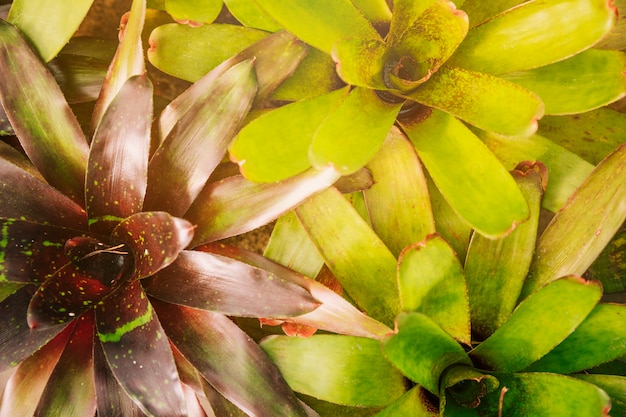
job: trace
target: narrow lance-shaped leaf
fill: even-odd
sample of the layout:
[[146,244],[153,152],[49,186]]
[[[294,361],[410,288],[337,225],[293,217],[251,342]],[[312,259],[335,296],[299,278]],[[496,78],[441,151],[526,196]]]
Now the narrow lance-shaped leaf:
[[[418,154],[441,193],[457,213],[480,233],[488,237],[500,237],[510,232],[515,226],[528,218],[529,212],[527,203],[512,177],[495,157],[479,139],[459,121],[444,112],[433,109],[428,111],[424,119],[412,121],[402,120],[400,125],[416,147]],[[451,155],[456,159],[454,164],[449,163]]]
[[141,287],[139,280],[129,283],[99,303],[95,311],[97,334],[110,368],[118,382],[133,400],[149,415],[164,415],[180,417],[186,415],[186,407],[180,381],[169,344],[156,314]]
[[93,347],[94,324],[93,314],[89,313],[76,319],[76,323],[69,340],[50,377],[40,399],[34,415],[46,415],[51,409],[63,416],[74,417],[81,417],[94,414],[96,410],[96,405],[93,364]]
[[587,282],[580,278],[570,276],[555,281],[533,294],[516,308],[509,319],[487,339],[470,352],[470,356],[480,364],[488,369],[505,372],[516,372],[522,370],[548,353],[578,327],[594,308],[601,296],[601,286],[596,282]]
[[[548,2],[532,1],[508,10],[487,22],[470,30],[466,38],[449,61],[450,65],[490,74],[500,74],[543,66],[569,57],[588,48],[600,40],[614,27],[617,15],[617,11],[612,2],[605,0],[586,0],[574,2],[567,0],[557,0]],[[539,26],[551,30],[536,30]]]
[[348,293],[367,314],[389,325],[400,310],[400,303],[396,278],[396,260],[393,255],[343,196],[333,187],[308,200],[296,209],[296,213],[303,226],[315,244],[331,270]]
[[403,313],[397,317],[397,333],[388,336],[383,342],[383,350],[387,358],[410,379],[437,396],[440,391],[440,380],[445,369],[452,365],[471,365],[469,358],[461,346],[441,328],[426,316],[420,313]]
[[626,55],[619,51],[605,51],[590,49],[563,61],[535,69],[506,74],[501,77],[522,86],[536,93],[545,104],[545,113],[552,115],[583,113],[600,107],[615,101],[626,95],[626,79],[624,74],[626,63]]
[[166,209],[170,214],[180,216],[186,211],[200,192],[212,172],[222,159],[231,140],[250,107],[257,88],[253,70],[253,61],[249,60],[234,66],[220,77],[209,87],[211,94],[204,100],[195,103],[183,117],[179,120],[151,158],[148,168],[148,184],[144,206],[146,210]]
[[373,228],[381,239],[396,257],[406,247],[413,243],[421,241],[428,235],[435,232],[435,225],[426,180],[414,147],[406,138],[398,128],[393,127],[389,133],[381,149],[367,165],[367,169],[372,173],[374,184],[363,192],[368,212]]
[[451,336],[466,345],[470,345],[470,320],[468,299],[464,273],[462,267],[453,250],[440,236],[435,234],[406,248],[399,257],[398,276],[399,287],[403,310],[420,312],[431,319]]
[[547,283],[565,274],[582,274],[588,268],[626,219],[626,147],[625,143],[613,153],[601,162],[553,219],[539,239],[530,272],[523,289],[522,296],[526,296]]
[[3,75],[0,79],[0,101],[21,144],[29,158],[50,184],[79,204],[84,204],[84,181],[88,150],[88,145],[76,118],[67,104],[58,85],[17,28],[4,21],[0,21],[0,71]]
[[310,169],[301,174],[277,183],[255,184],[240,176],[233,176],[217,182],[207,184],[185,215],[186,219],[196,225],[195,236],[190,246],[193,246],[241,234],[267,224],[293,208],[311,196],[331,186],[341,176],[333,168],[322,170]]
[[531,215],[529,219],[517,227],[510,235],[498,240],[492,240],[477,234],[473,234],[465,264],[465,269],[470,305],[472,328],[473,335],[481,340],[489,336],[500,326],[504,324],[515,307],[530,265],[534,251],[541,206],[541,199],[548,175],[546,167],[539,163],[518,166],[513,175],[529,205]]
[[[215,389],[248,414],[262,416],[306,416],[304,411],[274,365],[254,341],[228,318],[220,314],[162,302],[156,300],[154,304],[168,337],[186,359],[190,361]],[[233,359],[234,348],[236,352],[236,360]],[[181,321],[187,325],[180,326]]]
[[136,76],[128,80],[106,110],[96,131],[91,145],[87,172],[85,193],[90,226],[90,230],[108,235],[121,220],[141,210],[146,187],[148,160],[150,144],[150,128],[152,120],[152,89],[150,81],[144,76]]
[[49,61],[57,54],[73,35],[85,17],[94,0],[73,0],[55,3],[44,0],[16,0],[12,2],[7,21],[19,27],[33,43],[44,61]]
[[402,375],[383,356],[380,347],[380,342],[371,339],[336,335],[316,335],[309,338],[293,338],[286,336],[271,336],[261,341],[261,346],[277,365],[292,389],[303,394],[334,403],[362,407],[387,405],[404,393],[405,389]]

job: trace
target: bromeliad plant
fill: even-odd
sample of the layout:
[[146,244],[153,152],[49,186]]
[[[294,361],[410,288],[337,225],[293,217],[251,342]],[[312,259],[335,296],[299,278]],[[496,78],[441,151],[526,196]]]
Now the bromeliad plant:
[[[623,52],[593,49],[614,27],[618,11],[611,0],[566,1],[472,1],[424,0],[304,1],[286,3],[269,0],[240,1],[228,0],[223,2],[236,21],[226,25],[223,21],[198,28],[173,23],[156,28],[151,35],[150,61],[162,70],[192,81],[219,62],[220,52],[234,50],[283,28],[313,47],[299,69],[273,97],[290,103],[259,117],[244,127],[230,149],[231,158],[239,163],[243,174],[252,181],[269,182],[288,178],[311,167],[323,169],[331,165],[344,174],[358,171],[378,151],[392,124],[398,122],[413,143],[440,193],[471,227],[486,236],[501,237],[528,217],[528,208],[520,191],[507,173],[522,159],[533,159],[539,145],[535,141],[525,142],[521,149],[508,142],[493,144],[506,155],[514,149],[527,155],[505,168],[477,136],[531,137],[541,117],[590,111],[625,96]],[[182,21],[212,22],[211,14],[203,14],[194,7],[173,9],[174,1],[164,1],[163,8]],[[546,205],[556,212],[578,184],[561,194],[549,189]],[[223,0],[205,0],[202,5],[219,9]],[[560,178],[555,176],[549,187],[561,188]],[[186,50],[194,62],[181,57],[180,50]]]
[[276,184],[251,184],[238,175],[221,175],[219,168],[230,141],[249,111],[289,75],[302,58],[301,43],[288,34],[278,34],[225,62],[173,101],[153,122],[152,88],[144,69],[140,38],[146,3],[135,0],[93,114],[93,134],[88,142],[83,134],[90,126],[80,126],[55,81],[17,27],[0,20],[0,100],[20,144],[14,147],[0,141],[0,369],[16,367],[0,401],[0,416],[60,415],[67,416],[197,416],[230,414],[303,416],[317,414],[299,402],[265,354],[228,316],[288,319],[300,316],[304,323],[338,332],[374,336],[389,329],[367,317],[329,289],[268,260],[245,262],[214,241],[248,231],[277,217],[313,193],[333,183],[340,175],[333,170],[310,172]]
[[[312,198],[278,221],[266,254],[299,270],[317,271],[326,263],[351,297],[371,315],[385,322],[395,319],[395,331],[379,339],[319,334],[306,339],[272,335],[260,343],[278,365],[290,386],[302,394],[321,415],[372,416],[588,416],[626,416],[626,305],[601,303],[602,285],[580,278],[626,219],[626,145],[622,144],[596,167],[537,238],[542,201],[548,175],[542,163],[522,163],[512,174],[529,204],[531,218],[502,240],[490,240],[475,232],[463,256],[458,256],[434,225],[426,177],[409,139],[395,128],[369,165],[375,185],[348,199],[332,188]],[[312,245],[318,256],[296,255]],[[608,278],[624,283],[624,274]],[[415,202],[408,209],[405,201]]]

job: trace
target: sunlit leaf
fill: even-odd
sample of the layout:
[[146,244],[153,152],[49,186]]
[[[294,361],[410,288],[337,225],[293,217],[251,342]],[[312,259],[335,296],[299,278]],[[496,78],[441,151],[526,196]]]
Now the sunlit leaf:
[[435,232],[435,225],[425,177],[414,147],[397,128],[393,127],[389,133],[381,149],[369,162],[366,167],[372,173],[374,184],[363,192],[369,215],[373,228],[381,239],[396,257],[406,247],[413,243],[421,241],[428,235]]
[[46,415],[51,409],[63,416],[74,417],[81,417],[95,414],[96,408],[92,345],[93,347],[94,323],[92,313],[77,318],[75,326],[72,331],[70,338],[51,375],[39,401],[35,415]]
[[320,171],[311,169],[293,177],[280,182],[259,184],[250,182],[241,176],[235,176],[207,185],[187,212],[184,217],[197,226],[192,246],[241,234],[269,223],[316,193],[329,187],[341,176],[331,168]]
[[588,282],[576,277],[565,277],[551,283],[530,296],[517,307],[507,321],[488,338],[471,351],[470,355],[475,361],[488,369],[505,372],[516,372],[522,370],[542,357],[574,331],[593,309],[601,297],[601,286],[596,282]]
[[387,405],[404,393],[403,376],[386,360],[381,351],[379,342],[371,339],[332,335],[316,335],[306,339],[283,336],[271,336],[262,341],[261,346],[278,366],[286,380],[294,391],[330,402],[361,407]]
[[[413,121],[401,120],[401,126],[416,147],[419,156],[440,192],[459,215],[479,232],[488,237],[499,237],[507,234],[518,224],[527,219],[529,215],[527,203],[512,177],[495,157],[479,139],[459,121],[444,112],[431,109],[423,120]],[[450,155],[462,155],[450,164]]]
[[[309,159],[309,150],[311,142],[317,130],[322,123],[337,106],[346,99],[347,89],[340,89],[325,95],[287,105],[266,113],[243,127],[229,149],[231,158],[238,163],[244,176],[252,181],[263,182],[272,182],[284,179],[304,171],[312,165]],[[267,135],[267,131],[271,131],[272,135]]]
[[21,144],[29,158],[50,184],[79,204],[83,204],[84,180],[88,149],[87,143],[76,118],[67,104],[59,87],[52,76],[31,49],[27,41],[15,27],[0,20],[0,73],[5,74],[0,79],[0,101]]
[[426,316],[420,313],[403,313],[397,317],[396,328],[396,333],[386,337],[383,343],[383,351],[388,359],[409,378],[435,395],[439,395],[440,385],[440,379],[445,369],[455,364],[472,365],[462,346],[457,343],[453,338]]
[[141,212],[129,217],[123,221],[113,230],[112,237],[124,243],[129,247],[134,260],[134,269],[131,279],[140,279],[151,275],[171,264],[182,250],[192,241],[194,228],[191,223],[183,219],[174,217],[165,212]]
[[615,304],[598,304],[595,308],[573,333],[541,359],[525,370],[532,371],[540,371],[567,374],[582,371],[613,360],[626,355],[626,329],[624,325],[626,318],[626,306]]
[[601,162],[553,219],[539,239],[530,272],[523,289],[522,296],[526,296],[547,283],[561,276],[569,274],[583,274],[610,240],[626,219],[626,171],[624,167],[626,163],[626,143],[613,153]]
[[68,41],[81,24],[94,0],[75,0],[63,1],[58,4],[44,0],[13,0],[7,21],[19,27],[31,41],[44,61],[50,61]]
[[[586,0],[574,2],[567,0],[556,0],[547,2],[532,1],[508,10],[485,23],[472,29],[450,60],[449,65],[457,66],[471,70],[492,74],[501,74],[543,66],[569,57],[588,48],[604,37],[614,26],[617,15],[617,9],[608,0]],[[550,30],[537,30],[537,28],[550,28]]]
[[507,320],[516,305],[533,256],[540,213],[541,203],[547,170],[544,165],[530,164],[512,172],[529,205],[531,215],[529,219],[517,227],[510,235],[498,240],[488,239],[478,234],[473,234],[465,264],[465,271],[470,304],[472,332],[482,340],[490,335]]
[[109,234],[119,221],[141,210],[146,187],[151,125],[152,121],[152,90],[150,81],[144,76],[130,78],[122,87],[105,112],[92,140],[87,170],[85,194],[90,226],[90,230],[105,234]]
[[617,51],[605,51],[590,49],[563,61],[535,69],[505,74],[502,78],[522,86],[536,93],[545,104],[545,113],[553,115],[581,113],[598,108],[622,98],[626,93],[626,80],[624,74],[626,62],[626,55]]
[[470,321],[467,291],[463,269],[452,248],[438,235],[434,234],[408,247],[400,254],[398,270],[398,281],[403,310],[419,312],[427,316],[454,338],[465,344],[470,345]]
[[357,37],[371,39],[380,39],[380,35],[376,31],[372,25],[350,0],[305,0],[290,4],[269,0],[255,0],[257,4],[269,14],[275,21],[302,40],[326,53],[330,53],[334,44],[342,38],[351,37]]
[[[154,303],[169,339],[209,382],[214,388],[248,414],[263,416],[307,416],[276,368],[255,342],[226,316],[207,311],[155,301]],[[183,321],[186,326],[179,326]]]
[[175,19],[180,22],[191,22],[195,24],[209,23],[213,22],[220,12],[223,4],[222,0],[165,0],[165,10]]
[[340,78],[347,84],[363,87],[381,90],[386,90],[394,87],[384,78],[385,60],[387,53],[387,46],[381,39],[366,39],[349,37],[341,40],[336,43],[332,52],[332,57],[336,64],[336,71]]
[[505,11],[526,1],[527,0],[494,0],[490,1],[476,0],[461,0],[461,6],[458,1],[455,1],[460,8],[468,14],[470,25],[472,28],[495,16],[500,13]]
[[133,281],[103,300],[96,308],[96,324],[98,337],[111,370],[118,382],[133,400],[149,415],[162,415],[181,416],[186,414],[183,394],[181,385],[168,341],[153,309],[138,281]]
[[356,302],[369,315],[389,325],[400,310],[400,303],[396,278],[396,259],[374,232],[357,213],[346,199],[333,187],[308,200],[295,210],[298,218],[330,268],[345,289]]
[[376,28],[379,33],[386,33],[392,16],[390,6],[386,0],[351,0],[352,2],[372,24]]
[[276,23],[255,1],[243,0],[224,0],[224,3],[232,15],[241,23],[245,26],[272,32],[280,31],[281,26]]
[[144,210],[165,209],[173,215],[183,215],[200,192],[212,172],[221,161],[231,140],[250,107],[257,87],[253,72],[253,61],[245,61],[232,67],[207,88],[207,99],[195,103],[183,117],[179,120],[153,155],[148,166],[148,183],[144,205]]
[[[535,132],[537,128],[537,120],[543,116],[543,104],[537,95],[526,89],[497,77],[460,68],[453,68],[444,66],[426,83],[415,91],[407,94],[408,97],[422,104],[442,110],[459,118],[478,128],[499,133],[510,136],[527,136]],[[499,111],[506,102],[507,112]]]

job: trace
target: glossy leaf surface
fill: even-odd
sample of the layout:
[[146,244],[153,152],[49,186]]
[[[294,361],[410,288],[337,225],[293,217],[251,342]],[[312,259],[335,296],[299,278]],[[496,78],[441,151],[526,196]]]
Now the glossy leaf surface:
[[[314,136],[318,128],[331,112],[345,100],[348,93],[347,89],[341,89],[334,92],[310,99],[289,104],[267,113],[252,121],[242,128],[229,149],[231,159],[238,163],[243,175],[252,181],[259,182],[270,182],[282,180],[304,171],[312,165],[309,159],[309,149]],[[273,132],[268,136],[267,131]]]
[[439,235],[433,234],[421,241],[407,247],[399,256],[398,277],[399,287],[403,310],[419,312],[427,316],[455,339],[465,344],[470,345],[470,333],[469,308],[467,291],[463,269],[453,250]]
[[127,244],[131,251],[134,258],[134,269],[131,279],[140,279],[151,275],[171,264],[182,250],[192,241],[194,228],[192,224],[183,219],[174,217],[164,212],[141,212],[129,217],[120,223],[113,231],[112,237]]
[[262,8],[277,22],[286,29],[307,43],[329,54],[334,44],[341,39],[348,37],[357,37],[371,39],[380,39],[379,35],[371,24],[349,0],[306,0],[288,4],[271,0],[257,0],[256,3]]
[[[577,277],[565,277],[551,283],[524,300],[513,312],[509,319],[487,339],[470,352],[470,356],[483,366],[496,371],[511,372],[520,371],[541,358],[574,331],[593,309],[601,297],[601,286],[595,282],[587,282]],[[543,330],[539,333],[535,332],[538,328]]]
[[624,325],[626,321],[626,306],[615,304],[598,304],[595,308],[573,333],[545,356],[528,368],[529,371],[540,371],[567,374],[582,371],[613,360],[626,355],[626,330]]
[[6,112],[9,120],[29,158],[50,184],[79,204],[83,204],[85,170],[88,151],[88,145],[76,118],[67,104],[59,87],[52,76],[45,68],[39,57],[32,51],[28,42],[15,27],[4,21],[0,21],[0,72],[5,75],[0,80],[0,101]]
[[504,324],[515,307],[533,256],[539,220],[544,183],[547,173],[545,166],[536,164],[513,171],[513,175],[528,203],[531,214],[529,219],[517,227],[510,235],[498,240],[488,239],[478,234],[472,236],[465,264],[465,271],[469,296],[472,327],[473,334],[481,339],[488,337],[499,327]]
[[31,41],[44,61],[50,61],[63,47],[78,28],[92,4],[94,0],[72,0],[54,4],[45,0],[32,1],[28,0],[17,0],[12,3],[7,21],[17,26]]
[[622,98],[626,93],[626,80],[624,75],[626,56],[621,52],[590,49],[563,61],[531,70],[505,74],[502,78],[522,86],[536,93],[544,103],[546,114],[555,115],[581,113],[598,108]]
[[[511,9],[483,24],[470,30],[464,41],[450,60],[448,64],[476,71],[491,74],[499,74],[539,67],[564,59],[588,48],[604,37],[614,26],[616,19],[616,10],[612,3],[605,0],[586,0],[573,3],[567,0],[545,2],[532,1]],[[551,30],[536,30],[539,26]]]
[[330,268],[348,293],[367,314],[387,324],[391,324],[395,316],[400,310],[400,303],[396,279],[396,260],[393,255],[343,196],[333,187],[324,192],[314,196],[296,209],[298,218]]
[[158,273],[146,287],[146,291],[151,295],[165,301],[233,316],[246,317],[285,317],[299,315],[312,311],[319,305],[310,293],[296,283],[286,280],[281,276],[233,259],[218,255],[196,251],[183,251],[174,264]]
[[539,239],[533,261],[530,268],[529,276],[525,283],[522,296],[526,296],[543,285],[561,276],[568,274],[582,274],[599,254],[626,219],[626,149],[625,143],[599,164],[591,174],[554,218]]
[[165,0],[165,9],[173,18],[180,22],[185,22],[189,21],[195,24],[208,23],[213,22],[220,12],[223,4],[221,0]]
[[[146,209],[166,209],[170,214],[180,216],[186,211],[202,189],[209,176],[222,159],[231,140],[250,107],[258,86],[254,78],[252,61],[245,61],[234,66],[217,79],[210,87],[205,100],[196,102],[176,124],[152,157],[148,166],[148,184],[144,205]],[[197,152],[202,148],[205,152]]]
[[96,308],[96,324],[98,337],[109,365],[118,382],[133,400],[149,415],[161,415],[182,416],[187,414],[181,385],[169,344],[159,321],[139,282],[133,281],[103,300]]
[[[493,76],[463,69],[444,66],[425,84],[413,92],[406,95],[410,98],[422,104],[442,110],[459,118],[481,129],[496,132],[510,136],[527,136],[535,132],[537,128],[537,120],[542,117],[544,110],[542,101],[532,92],[512,83]],[[505,112],[499,111],[505,102],[509,111]]]
[[397,332],[383,340],[383,349],[386,357],[409,378],[435,395],[439,394],[441,376],[444,370],[452,365],[458,364],[471,365],[469,358],[461,346],[441,328],[426,316],[420,313],[403,313],[397,317]]
[[398,128],[393,127],[379,151],[366,166],[373,176],[374,184],[363,192],[370,220],[373,228],[381,239],[396,257],[406,247],[416,242],[423,240],[427,235],[435,232],[435,225],[426,181],[422,167],[414,147],[401,132]]
[[351,91],[346,99],[324,120],[315,133],[309,152],[309,158],[314,167],[320,169],[331,166],[343,175],[352,174],[365,165],[379,149],[392,126],[402,105],[386,103],[372,90],[357,87]]
[[91,230],[109,235],[119,221],[141,210],[146,187],[151,125],[152,121],[152,91],[151,84],[145,76],[131,78],[126,82],[105,112],[92,140],[87,171],[85,195]]
[[278,366],[289,385],[295,391],[327,401],[339,404],[357,406],[386,406],[405,392],[403,377],[383,356],[380,347],[380,342],[365,338],[331,335],[315,335],[307,339],[284,336],[271,336],[262,341],[261,346]]
[[[209,382],[214,388],[249,415],[294,416],[302,416],[306,415],[276,368],[253,340],[236,326],[230,319],[220,314],[159,302],[154,303],[169,339]],[[187,325],[180,326],[181,321]]]
[[303,173],[280,182],[260,184],[250,182],[241,176],[233,176],[217,182],[208,184],[202,191],[184,217],[196,225],[195,236],[191,245],[194,246],[244,233],[269,223],[319,191],[323,190],[332,185],[341,176],[330,168],[322,171],[311,169]]
[[61,415],[71,417],[81,417],[95,414],[96,408],[93,363],[93,355],[92,351],[94,328],[93,314],[91,313],[78,318],[69,340],[53,371],[43,392],[34,415],[44,415],[53,410]]
[[243,0],[224,0],[224,3],[232,15],[241,23],[245,26],[273,32],[280,30],[281,26],[276,23],[262,8],[253,1]]
[[[460,216],[482,234],[488,237],[499,237],[507,234],[518,224],[528,218],[529,214],[527,203],[512,177],[479,139],[459,121],[448,114],[432,109],[423,121],[401,121],[401,126],[416,147],[419,156],[441,193]],[[448,163],[450,155],[463,155],[453,164]]]

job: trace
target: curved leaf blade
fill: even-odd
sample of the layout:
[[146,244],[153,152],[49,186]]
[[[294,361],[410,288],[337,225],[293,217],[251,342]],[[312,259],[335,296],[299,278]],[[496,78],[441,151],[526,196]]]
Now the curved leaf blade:
[[374,415],[374,417],[385,417],[406,416],[410,415],[418,417],[435,417],[440,415],[426,399],[427,395],[422,387],[416,386],[408,391],[395,401],[380,412]]
[[626,413],[626,377],[613,375],[603,375],[581,374],[573,375],[573,376],[584,381],[592,384],[598,387],[607,393],[611,399],[611,414],[616,415],[620,415]]
[[470,28],[474,27],[513,7],[525,2],[527,0],[498,0],[486,2],[481,0],[464,0],[460,6],[467,14],[469,18]]
[[281,371],[287,382],[294,391],[326,401],[338,404],[362,407],[385,406],[402,395],[405,391],[402,374],[395,369],[384,357],[380,349],[380,341],[350,336],[324,335],[315,335],[308,338],[294,338],[286,336],[271,336],[261,341],[261,346]]
[[393,14],[390,24],[390,28],[388,36],[389,42],[392,43],[397,39],[399,39],[405,32],[428,8],[438,0],[425,0],[421,1],[405,0],[395,0],[393,4]]
[[[488,237],[496,238],[508,234],[515,226],[528,218],[529,212],[527,203],[512,177],[495,157],[479,139],[459,121],[445,113],[432,108],[423,120],[413,121],[401,120],[401,126],[416,148],[419,156],[441,193],[459,215],[480,233]],[[450,165],[450,155],[462,155]]]
[[499,372],[517,372],[534,363],[549,352],[575,330],[591,312],[600,299],[602,290],[598,282],[589,282],[577,277],[565,277],[552,282],[523,301],[513,312],[509,319],[488,338],[469,353],[472,358],[483,366]]
[[212,23],[218,16],[222,8],[223,2],[219,0],[164,0],[165,4],[165,10],[176,20],[180,22],[191,22],[195,24]]
[[277,23],[262,9],[254,1],[242,0],[224,0],[224,3],[232,15],[241,23],[245,26],[263,30],[270,32],[277,32],[283,28]]

